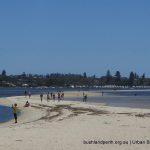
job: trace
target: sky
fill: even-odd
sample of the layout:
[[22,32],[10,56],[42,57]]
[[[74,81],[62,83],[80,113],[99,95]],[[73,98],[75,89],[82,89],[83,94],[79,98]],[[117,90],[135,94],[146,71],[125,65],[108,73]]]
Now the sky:
[[138,73],[140,75],[144,73],[150,77],[149,61],[150,53],[150,0],[12,0],[1,0],[0,3],[0,70],[1,72],[4,68],[8,74],[20,74],[23,72],[36,74],[57,73],[70,73],[81,74],[85,72],[89,75],[93,75],[100,76],[105,75],[107,70],[109,69],[113,75],[118,70],[121,72],[122,76],[128,76],[129,72],[133,71]]

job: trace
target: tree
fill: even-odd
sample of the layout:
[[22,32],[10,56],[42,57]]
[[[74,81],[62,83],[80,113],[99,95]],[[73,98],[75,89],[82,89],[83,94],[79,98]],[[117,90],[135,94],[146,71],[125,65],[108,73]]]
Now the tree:
[[144,86],[145,77],[145,73],[143,73],[143,75],[141,77],[140,81],[140,85],[143,85]]
[[140,78],[139,77],[139,76],[136,72],[134,75],[135,80],[136,79]]
[[87,77],[86,72],[83,73],[83,78],[86,79]]
[[129,85],[131,88],[134,84],[134,81],[135,77],[133,72],[130,72],[129,79]]
[[115,82],[116,85],[119,85],[121,80],[121,75],[119,71],[116,71],[115,76],[116,77]]
[[21,76],[24,77],[26,77],[26,73],[24,71]]
[[4,69],[2,72],[2,76],[6,76],[6,71]]
[[107,70],[106,77],[111,77],[111,75],[110,70]]
[[107,70],[106,75],[106,84],[109,84],[112,77],[110,71],[111,70]]
[[117,80],[120,80],[121,79],[121,75],[119,71],[116,71],[115,75]]

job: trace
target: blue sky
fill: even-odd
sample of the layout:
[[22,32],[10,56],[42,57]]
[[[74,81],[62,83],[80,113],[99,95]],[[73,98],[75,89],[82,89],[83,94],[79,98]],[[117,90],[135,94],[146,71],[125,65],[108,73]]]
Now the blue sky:
[[7,74],[21,74],[22,72],[43,74],[56,72],[63,73],[80,73],[87,72],[88,75],[96,74],[98,76],[105,75],[107,70],[110,69],[113,75],[119,69],[123,76],[127,76],[130,71],[134,71],[140,74],[145,72],[147,76],[150,76],[149,62],[150,50],[150,2],[147,0],[90,0],[52,0],[6,0],[4,1],[0,1],[0,71],[6,68]]

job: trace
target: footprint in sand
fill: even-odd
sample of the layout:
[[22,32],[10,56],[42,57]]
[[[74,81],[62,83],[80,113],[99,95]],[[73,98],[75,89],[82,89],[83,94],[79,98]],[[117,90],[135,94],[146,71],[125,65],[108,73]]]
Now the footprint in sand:
[[19,142],[22,142],[24,140],[19,140],[21,139],[15,141]]

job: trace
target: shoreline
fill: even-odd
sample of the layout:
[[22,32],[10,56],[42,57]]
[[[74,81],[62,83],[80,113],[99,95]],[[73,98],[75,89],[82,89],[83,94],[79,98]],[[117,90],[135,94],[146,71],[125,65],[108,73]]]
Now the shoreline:
[[[61,100],[59,103],[57,99],[55,101],[51,100],[49,101],[51,102],[47,102],[45,96],[44,103],[40,103],[40,100],[39,95],[35,94],[34,96],[33,94],[31,99],[30,99],[23,96],[13,96],[2,98],[0,98],[1,106],[5,106],[11,108],[11,106],[14,102],[15,103],[19,104],[19,108],[18,108],[20,115],[19,113],[18,117],[25,118],[21,116],[25,114],[23,113],[27,113],[29,111],[25,111],[33,107],[39,107],[36,105],[44,104],[49,105],[49,104],[53,106],[58,105],[76,105],[78,104],[82,106],[83,107],[90,107],[94,106],[96,109],[103,108],[107,110],[118,112],[116,111],[123,111],[123,113],[127,111],[128,111],[136,113],[150,113],[150,109],[146,108],[129,107],[111,106],[106,105],[106,103],[94,102],[73,101],[71,100]],[[82,91],[67,91],[68,95],[65,97],[70,98],[72,98],[72,96],[81,97],[82,93]],[[34,103],[34,105],[32,105],[32,100],[31,102],[31,106],[29,108],[25,108],[24,105],[27,100],[29,101],[33,99],[32,98],[37,99],[35,100],[39,99],[39,102]],[[88,91],[88,94],[91,96],[97,96],[102,95],[99,93],[94,93],[90,91]],[[0,125],[9,123],[8,124],[13,122],[13,118],[5,122],[1,122]],[[112,95],[105,95],[104,97],[107,98],[116,97]],[[126,98],[126,96],[121,96],[117,96],[118,98],[122,97]],[[40,115],[42,118],[43,114],[40,113],[42,115]],[[22,101],[18,101],[21,99],[22,99]],[[131,97],[129,96],[127,96],[127,97]],[[102,97],[103,99],[103,96],[101,96]],[[6,100],[1,100],[4,99]],[[38,115],[37,118],[39,117]],[[35,111],[37,111],[36,109]]]
[[[148,109],[127,108],[117,107],[104,106],[103,104],[91,103],[86,103],[75,101],[54,101],[47,102],[44,96],[43,102],[41,104],[39,96],[32,96],[30,100],[22,96],[18,96],[16,97],[9,97],[4,100],[0,100],[0,102],[4,105],[10,106],[11,104],[16,102],[18,104],[18,108],[21,110],[21,114],[18,118],[18,123],[14,125],[14,120],[4,123],[0,124],[0,131],[2,136],[0,138],[0,150],[3,149],[11,150],[20,149],[21,146],[23,150],[29,150],[30,148],[40,150],[42,149],[47,150],[51,149],[56,150],[62,149],[63,150],[69,149],[72,150],[81,149],[81,150],[85,149],[89,150],[91,149],[95,150],[100,149],[120,150],[120,148],[124,150],[131,149],[135,150],[136,148],[143,150],[150,148],[150,144],[137,144],[129,145],[125,144],[119,145],[120,144],[115,144],[115,141],[144,140],[150,139],[150,110]],[[85,142],[97,140],[106,141],[112,140],[114,143],[112,144],[90,144]],[[31,103],[31,107],[26,108],[22,106],[25,104],[27,99]],[[71,92],[69,95],[73,95],[75,93]]]

